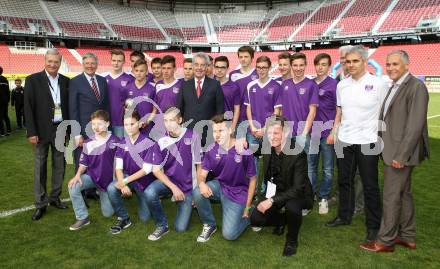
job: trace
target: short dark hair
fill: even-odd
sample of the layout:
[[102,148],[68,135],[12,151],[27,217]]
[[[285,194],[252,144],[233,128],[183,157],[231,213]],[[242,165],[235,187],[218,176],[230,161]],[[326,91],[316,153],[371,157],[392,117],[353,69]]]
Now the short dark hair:
[[156,57],[152,59],[150,65],[152,66],[154,64],[161,64],[162,59],[158,57]]
[[252,59],[254,58],[254,55],[255,51],[252,47],[248,46],[243,46],[239,48],[237,52],[237,54],[238,56],[240,52],[245,52],[249,53]]
[[175,117],[178,118],[182,118],[182,114],[179,108],[173,106],[173,107],[168,108],[164,113],[165,114],[176,113]]
[[293,61],[299,59],[303,59],[306,65],[307,63],[307,58],[305,54],[303,53],[302,53],[298,52],[300,53],[296,53],[292,55],[291,54],[290,60],[291,58],[290,62],[293,63]]
[[138,121],[142,118],[141,117],[138,111],[137,110],[133,110],[131,114],[130,114],[128,109],[126,109],[124,115],[124,119],[131,118],[137,119],[135,120]]
[[125,56],[124,52],[120,49],[114,49],[110,50],[110,52],[111,57],[114,55],[122,55],[124,60],[125,60]]
[[162,58],[161,62],[161,66],[162,65],[170,63],[174,66],[172,67],[176,67],[176,60],[174,56],[170,55],[166,55]]
[[215,124],[219,124],[225,122],[230,122],[231,120],[232,119],[225,118],[225,114],[218,114],[214,116],[211,119],[212,123]]
[[22,82],[22,79],[21,78],[17,78],[16,77],[15,82],[18,81]]
[[110,121],[110,117],[108,112],[104,110],[98,110],[94,112],[91,115],[91,120],[96,119],[100,119],[105,121],[108,122]]
[[145,55],[140,51],[134,50],[136,51],[131,52],[130,57],[130,58],[136,56],[134,57],[139,57],[144,60],[145,60]]
[[332,63],[331,58],[331,56],[329,54],[325,53],[321,53],[317,55],[316,56],[314,59],[314,64],[315,66],[318,65],[319,62],[323,59],[328,59],[330,67]]
[[183,62],[184,63],[191,63],[192,64],[193,63],[193,59],[191,58],[185,58]]
[[283,129],[287,120],[285,117],[277,115],[273,115],[269,117],[266,122],[266,130],[270,127],[277,125],[280,125]]
[[258,57],[256,61],[256,63],[265,62],[269,65],[270,68],[272,64],[270,58],[264,55],[263,55],[259,57]]
[[210,55],[208,55],[208,59],[209,57],[211,64],[213,61],[213,57]]
[[287,52],[283,52],[283,53],[278,54],[278,60],[283,59],[289,59],[290,61],[291,57],[291,54]]
[[225,56],[219,56],[215,58],[214,63],[221,62],[226,62],[228,68],[229,66],[229,61],[227,57]]
[[142,59],[140,59],[138,60],[134,63],[133,68],[135,68],[141,65],[146,65],[148,70],[148,65],[146,61]]

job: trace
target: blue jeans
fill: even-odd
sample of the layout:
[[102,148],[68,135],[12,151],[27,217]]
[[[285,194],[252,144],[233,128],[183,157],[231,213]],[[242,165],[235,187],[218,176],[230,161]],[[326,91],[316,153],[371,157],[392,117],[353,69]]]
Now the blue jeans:
[[328,199],[330,195],[332,184],[333,175],[334,167],[334,149],[333,145],[327,144],[326,138],[321,138],[319,142],[319,146],[317,154],[310,153],[308,156],[308,175],[313,188],[314,193],[317,193],[318,167],[320,155],[322,155],[322,165],[323,177],[320,188],[319,193],[319,197],[323,199]]
[[[172,194],[172,191],[164,184],[159,180],[155,180],[144,191],[146,198],[147,203],[153,217],[156,223],[156,227],[168,227],[168,221],[166,216],[162,205],[160,199],[161,196]],[[187,230],[191,216],[192,210],[192,194],[185,194],[185,199],[182,201],[177,201],[178,207],[174,225],[177,232],[183,232]]]
[[118,137],[119,138],[123,138],[124,136],[124,127],[122,126],[112,126],[112,133]]
[[249,218],[243,218],[242,215],[246,206],[232,201],[223,194],[218,180],[213,180],[206,183],[212,189],[213,195],[209,199],[202,196],[198,187],[193,190],[193,195],[199,216],[203,224],[207,224],[210,226],[216,226],[216,222],[212,211],[210,199],[220,201],[222,206],[222,216],[223,220],[222,227],[222,231],[223,237],[227,240],[236,240],[244,231],[250,223]]
[[[246,135],[246,139],[248,143],[248,148],[257,153],[257,145],[260,149],[258,152],[261,152],[262,143],[262,139],[258,138],[257,138],[249,132]],[[255,168],[256,166],[257,183],[258,185],[259,172],[259,164],[258,166],[259,158],[255,156],[254,155]],[[265,193],[266,189],[266,185],[264,181],[265,180],[261,180],[260,191],[261,193]],[[258,190],[258,186],[257,186],[256,190]]]
[[[108,194],[116,214],[118,217],[124,220],[129,218],[128,212],[125,207],[121,191],[115,187],[116,180],[109,185],[108,190]],[[133,183],[129,183],[128,188],[129,186],[130,190],[136,194],[138,201],[138,213],[139,219],[143,222],[147,222],[151,217],[149,209],[146,202],[146,198],[142,190],[138,189]]]
[[[300,135],[292,137],[291,143],[292,143],[291,147],[293,147],[294,143],[297,143],[299,146],[303,147],[304,150],[307,155],[309,154],[310,140],[310,135],[305,136]],[[297,146],[296,144],[295,147]]]
[[[88,216],[88,211],[81,192],[86,189],[94,188],[96,187],[90,176],[84,173],[81,177],[82,185],[78,183],[68,189],[70,197],[75,214],[77,220],[85,220]],[[110,201],[109,198],[108,192],[101,192],[100,190],[99,196],[100,198],[101,210],[104,217],[110,217],[114,214],[114,210]]]

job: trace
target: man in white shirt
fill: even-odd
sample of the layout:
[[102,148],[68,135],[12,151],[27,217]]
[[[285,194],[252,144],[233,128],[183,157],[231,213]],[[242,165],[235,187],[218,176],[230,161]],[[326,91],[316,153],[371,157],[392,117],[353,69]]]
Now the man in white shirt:
[[354,46],[347,51],[345,60],[349,72],[351,76],[341,81],[337,87],[337,109],[334,127],[332,133],[336,135],[337,140],[336,149],[339,165],[339,176],[338,180],[339,192],[338,214],[336,218],[325,225],[329,227],[351,224],[351,220],[354,208],[354,184],[353,180],[356,170],[359,169],[364,189],[365,203],[365,217],[367,229],[366,241],[372,241],[376,239],[382,213],[378,181],[378,155],[380,151],[378,144],[378,123],[380,108],[388,89],[387,83],[380,78],[370,74],[367,70],[368,60],[368,50],[362,46]]

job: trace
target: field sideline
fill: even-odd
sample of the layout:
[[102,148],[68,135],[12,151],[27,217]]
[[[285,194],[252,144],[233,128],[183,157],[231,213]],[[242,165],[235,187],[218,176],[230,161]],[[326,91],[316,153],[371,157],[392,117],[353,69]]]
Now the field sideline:
[[[360,250],[358,246],[364,238],[365,232],[364,220],[362,216],[355,217],[351,226],[331,229],[324,227],[324,223],[335,216],[335,206],[332,206],[329,214],[325,216],[318,215],[316,206],[311,214],[305,218],[300,234],[298,253],[295,257],[285,258],[281,256],[285,237],[272,236],[270,227],[256,234],[250,228],[235,242],[225,241],[221,235],[221,229],[205,244],[196,243],[196,237],[202,228],[196,212],[192,216],[189,232],[178,234],[173,230],[158,242],[147,241],[147,235],[154,230],[154,222],[142,223],[136,217],[136,197],[127,202],[134,225],[119,235],[110,235],[108,231],[115,218],[106,219],[102,217],[98,202],[91,201],[90,216],[91,224],[82,230],[74,232],[67,230],[75,219],[70,202],[68,210],[59,210],[51,208],[40,221],[35,222],[31,221],[31,210],[0,219],[0,241],[3,247],[0,257],[1,268],[195,268],[440,268],[440,245],[438,241],[440,230],[439,183],[440,159],[436,156],[440,151],[440,94],[430,94],[428,117],[433,117],[428,120],[431,152],[431,159],[416,169],[413,175],[413,191],[415,199],[418,242],[417,251],[410,251],[401,247],[396,247],[396,252],[389,254],[375,254]],[[33,158],[32,149],[25,139],[25,131],[15,131],[9,138],[0,138],[0,212],[26,207],[33,204]],[[66,173],[62,198],[69,198],[66,189],[67,182],[73,175],[72,165],[68,165]],[[176,206],[169,201],[164,201],[168,216],[174,217]],[[218,223],[221,224],[220,205],[214,205]],[[15,114],[11,109],[9,114],[15,129]],[[168,221],[173,224],[173,217]]]

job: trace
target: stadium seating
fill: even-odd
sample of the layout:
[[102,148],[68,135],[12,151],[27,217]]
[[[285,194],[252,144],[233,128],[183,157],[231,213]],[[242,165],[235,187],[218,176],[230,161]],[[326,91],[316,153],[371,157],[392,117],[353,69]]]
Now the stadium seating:
[[329,26],[339,15],[342,12],[349,2],[348,0],[337,0],[335,1],[329,1],[314,14],[310,19],[303,27],[294,37],[294,41],[299,41],[312,40],[319,39]]
[[163,28],[164,30],[170,37],[173,41],[180,41],[184,39],[184,36],[182,30],[178,24],[174,15],[172,12],[159,10],[152,10],[151,12],[158,22]]
[[388,7],[392,0],[371,0],[367,1],[356,1],[347,12],[341,19],[335,28],[338,29],[337,35],[342,36],[342,35],[363,34],[370,32],[372,28],[375,24],[379,18],[385,11],[387,7]]
[[12,53],[8,46],[4,44],[0,44],[0,56],[1,62],[0,64],[3,68],[5,74],[28,74],[36,72],[43,70],[44,66],[44,54],[36,52],[29,51],[18,53]]
[[415,28],[420,20],[434,17],[438,17],[440,13],[440,2],[437,0],[419,0],[415,1],[399,1],[385,21],[380,28],[378,32],[406,31],[409,29]]
[[206,33],[204,27],[202,16],[201,13],[180,12],[175,14],[176,20],[180,27],[185,38],[187,43],[206,43],[207,41]]

